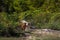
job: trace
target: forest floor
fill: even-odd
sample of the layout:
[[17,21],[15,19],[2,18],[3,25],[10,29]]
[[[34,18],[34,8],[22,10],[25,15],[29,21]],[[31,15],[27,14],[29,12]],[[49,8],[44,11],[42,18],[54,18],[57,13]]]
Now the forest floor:
[[60,40],[60,31],[48,29],[33,29],[29,31],[31,31],[30,35],[29,33],[26,33],[26,37],[16,37],[18,38],[14,37],[7,37],[9,38],[4,37],[0,37],[0,40]]

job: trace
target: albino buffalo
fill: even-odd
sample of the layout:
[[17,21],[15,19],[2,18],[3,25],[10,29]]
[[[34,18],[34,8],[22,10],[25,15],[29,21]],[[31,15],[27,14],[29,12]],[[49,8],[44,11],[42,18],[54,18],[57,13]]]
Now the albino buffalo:
[[20,22],[19,27],[24,31],[29,31],[30,27],[29,24],[30,23],[24,20],[23,20],[21,21]]

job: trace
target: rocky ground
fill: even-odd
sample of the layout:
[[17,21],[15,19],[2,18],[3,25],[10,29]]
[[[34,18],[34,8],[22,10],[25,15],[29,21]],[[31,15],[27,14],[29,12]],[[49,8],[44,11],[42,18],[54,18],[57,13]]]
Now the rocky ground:
[[49,29],[31,29],[30,32],[32,33],[24,33],[27,35],[24,37],[12,38],[0,38],[0,40],[60,40],[60,31],[53,30]]
[[53,30],[49,29],[33,29],[29,30],[31,31],[30,35],[29,33],[26,33],[27,36],[22,38],[22,40],[60,40],[60,31]]

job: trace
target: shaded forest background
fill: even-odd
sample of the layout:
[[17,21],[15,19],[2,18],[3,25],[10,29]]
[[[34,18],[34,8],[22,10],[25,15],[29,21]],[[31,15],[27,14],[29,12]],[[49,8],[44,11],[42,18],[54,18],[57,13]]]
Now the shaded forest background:
[[25,20],[32,23],[31,24],[31,25],[36,27],[39,28],[46,28],[51,29],[60,30],[60,0],[0,0],[0,32],[4,32],[3,31],[7,32],[9,26],[10,27],[12,28],[9,30],[13,29],[11,30],[16,31],[15,28],[16,27],[19,25],[19,20]]

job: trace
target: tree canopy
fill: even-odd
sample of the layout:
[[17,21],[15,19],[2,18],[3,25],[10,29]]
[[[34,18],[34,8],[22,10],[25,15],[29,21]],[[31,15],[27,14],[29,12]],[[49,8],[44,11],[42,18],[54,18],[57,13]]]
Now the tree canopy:
[[60,30],[60,0],[0,0],[0,29],[11,26],[14,27],[15,27],[19,24],[19,20],[25,20],[31,22],[31,24],[37,27],[38,28],[48,28]]

